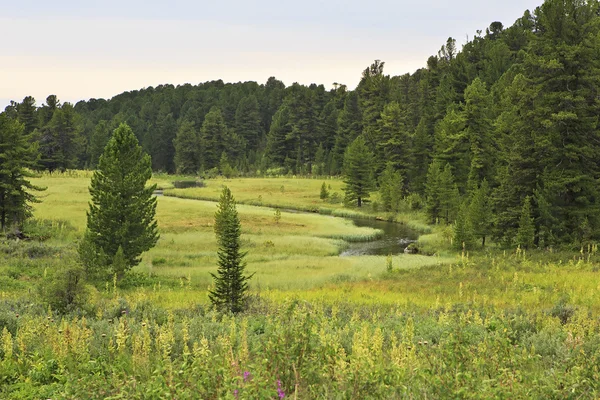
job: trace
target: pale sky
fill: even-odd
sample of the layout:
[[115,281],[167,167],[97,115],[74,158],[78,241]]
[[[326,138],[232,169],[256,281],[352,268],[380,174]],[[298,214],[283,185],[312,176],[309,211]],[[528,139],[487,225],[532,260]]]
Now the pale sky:
[[83,0],[26,1],[0,0],[0,111],[12,100],[21,101],[26,95],[33,95],[40,106],[49,94],[56,94],[60,100],[74,102],[91,98],[109,98],[124,91],[162,84],[198,83],[218,79],[228,82],[253,81],[263,83],[272,75],[289,85],[294,82],[323,84],[329,89],[335,81],[353,88],[359,82],[361,72],[376,58],[385,61],[385,73],[392,75],[404,74],[425,66],[427,58],[436,53],[450,35],[461,44],[494,21],[501,21],[507,28],[528,9],[534,10],[543,0],[381,0],[377,1],[339,0],[255,0],[172,0],[168,1],[146,0]]

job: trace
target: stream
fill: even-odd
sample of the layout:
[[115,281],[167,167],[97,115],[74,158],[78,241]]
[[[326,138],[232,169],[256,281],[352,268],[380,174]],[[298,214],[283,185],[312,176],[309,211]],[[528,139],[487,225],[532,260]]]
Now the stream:
[[357,227],[369,227],[383,231],[383,236],[376,240],[365,242],[350,242],[348,247],[339,256],[385,255],[394,255],[402,253],[409,244],[416,241],[419,235],[416,231],[412,230],[403,224],[385,221],[366,219],[351,219]]
[[[379,238],[375,240],[366,242],[348,242],[348,247],[340,253],[340,257],[351,256],[376,255],[394,255],[402,253],[407,246],[418,239],[418,233],[403,224],[392,222],[370,219],[351,219],[356,226],[361,227],[368,227],[382,231],[383,235]],[[306,212],[288,209],[283,209],[282,211],[297,214]],[[163,190],[155,190],[154,195],[159,196],[163,196]]]

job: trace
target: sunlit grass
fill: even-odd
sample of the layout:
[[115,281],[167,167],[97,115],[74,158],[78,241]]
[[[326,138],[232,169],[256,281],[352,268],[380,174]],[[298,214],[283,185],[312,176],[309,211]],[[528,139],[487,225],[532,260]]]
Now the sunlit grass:
[[[380,275],[386,268],[386,257],[338,257],[339,252],[347,246],[347,241],[364,241],[376,239],[382,232],[366,227],[356,227],[350,220],[326,215],[282,211],[280,220],[276,221],[274,208],[237,204],[242,226],[242,238],[243,248],[247,253],[247,270],[256,275],[251,284],[253,289],[304,290],[338,283],[362,281]],[[167,279],[189,278],[195,288],[206,288],[212,281],[210,273],[216,270],[216,241],[213,229],[216,202],[162,196],[158,198],[157,216],[161,237],[156,247],[144,254],[142,262],[135,270]],[[86,173],[79,175],[73,173],[67,175],[53,174],[34,179],[34,184],[47,187],[41,203],[35,205],[35,218],[67,222],[76,228],[80,237],[85,227],[89,198],[88,188],[91,175]],[[258,180],[259,189],[267,193],[269,189],[277,188],[277,192],[272,192],[273,199],[284,201],[304,197],[309,202],[317,199],[321,181],[285,179]],[[448,263],[451,259],[399,255],[394,261],[398,268],[410,269],[427,265]],[[223,181],[231,184],[234,196],[238,197],[237,189],[244,198],[256,194],[257,187],[248,188],[246,179],[241,184],[238,180]],[[332,215],[355,216],[354,210],[331,210]],[[159,177],[153,179],[167,185],[171,178]],[[342,182],[332,181],[333,185],[339,188]],[[308,183],[307,189],[300,187]]]

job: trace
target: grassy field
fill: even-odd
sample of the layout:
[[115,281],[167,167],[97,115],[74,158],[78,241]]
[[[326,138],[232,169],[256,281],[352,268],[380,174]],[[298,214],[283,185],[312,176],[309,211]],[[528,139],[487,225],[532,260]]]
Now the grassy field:
[[[247,252],[248,271],[256,274],[251,286],[265,289],[302,290],[345,281],[359,281],[384,273],[386,266],[385,257],[336,257],[348,241],[363,241],[376,238],[379,232],[371,228],[357,227],[349,220],[325,215],[287,212],[283,210],[280,222],[275,221],[273,208],[247,205],[238,205],[242,228],[242,241]],[[157,216],[161,237],[156,247],[144,255],[142,263],[134,270],[141,272],[147,272],[160,277],[190,280],[194,287],[206,289],[212,281],[209,273],[216,270],[216,242],[213,225],[216,206],[215,202],[163,196],[158,196]],[[35,205],[35,217],[39,219],[66,222],[77,230],[68,240],[74,239],[84,231],[89,198],[88,190],[90,175],[81,172],[64,175],[47,175],[34,179],[33,183],[48,188],[42,195],[42,202]],[[216,195],[206,197],[216,199],[223,184],[229,185],[235,197],[247,200],[258,193],[268,193],[270,188],[288,186],[285,192],[277,191],[273,198],[293,208],[318,200],[320,181],[305,179],[262,179],[254,180],[209,181],[209,187]],[[409,269],[426,265],[436,265],[451,262],[451,257],[438,258],[397,255],[393,263],[399,268]],[[180,177],[157,176],[152,181],[162,187],[167,187]],[[333,186],[340,188],[341,182],[332,180]],[[175,189],[195,193],[196,189]]]
[[[51,301],[65,295],[63,291],[50,292],[61,270],[76,262],[76,243],[84,230],[90,173],[74,172],[64,175],[42,176],[33,183],[49,188],[35,207],[35,218],[26,226],[34,241],[0,241],[0,398],[5,399],[269,399],[273,398],[316,399],[490,399],[597,399],[600,395],[600,258],[595,246],[581,253],[489,249],[475,254],[451,254],[437,251],[437,256],[394,256],[390,272],[385,257],[337,257],[348,241],[376,237],[377,231],[353,226],[349,221],[325,215],[282,212],[281,222],[275,223],[274,208],[240,205],[244,247],[248,252],[248,272],[255,272],[248,311],[235,316],[219,314],[206,302],[210,271],[215,271],[214,202],[171,197],[158,198],[158,219],[162,238],[130,276],[118,285],[86,286],[77,308],[58,310]],[[209,181],[209,187],[236,182],[248,202],[264,191],[266,181],[297,193],[289,197],[273,192],[273,200],[297,209],[316,201],[320,181],[290,180],[256,180]],[[448,228],[437,227],[419,239],[427,248],[447,247]],[[166,188],[181,177],[157,176],[152,180]]]

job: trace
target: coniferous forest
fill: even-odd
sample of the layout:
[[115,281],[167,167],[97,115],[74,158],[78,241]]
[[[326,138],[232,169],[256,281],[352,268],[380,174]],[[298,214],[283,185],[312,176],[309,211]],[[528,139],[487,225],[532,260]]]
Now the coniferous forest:
[[338,82],[329,90],[323,85],[286,85],[272,76],[264,85],[254,82],[226,84],[219,80],[193,85],[163,85],[123,93],[108,100],[92,99],[72,105],[50,95],[41,106],[30,96],[5,108],[4,114],[24,124],[24,134],[32,134],[41,154],[39,168],[51,171],[73,168],[94,168],[111,132],[124,121],[134,130],[145,151],[151,156],[153,171],[216,175],[228,168],[228,173],[244,176],[270,175],[338,175],[343,172],[344,154],[350,143],[361,135],[374,158],[374,177],[381,176],[388,164],[401,175],[403,195],[420,196],[432,221],[454,222],[462,203],[469,201],[483,184],[493,218],[485,232],[508,245],[515,244],[520,219],[526,200],[535,224],[535,246],[544,247],[560,244],[584,244],[600,235],[598,179],[600,171],[600,139],[598,123],[600,50],[598,5],[594,2],[551,0],[532,12],[528,11],[509,28],[496,21],[459,49],[452,37],[413,74],[386,76],[384,61],[376,60],[364,70],[355,91]]
[[264,82],[167,84],[70,104],[53,95],[12,102],[0,115],[0,399],[492,399],[600,399],[600,252],[600,0],[547,0],[508,26],[495,21],[462,46],[452,37],[414,73],[390,77],[384,59],[367,64],[355,89],[342,83],[287,86],[274,76]]

